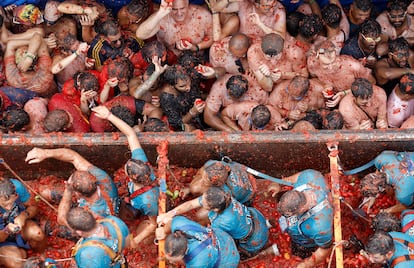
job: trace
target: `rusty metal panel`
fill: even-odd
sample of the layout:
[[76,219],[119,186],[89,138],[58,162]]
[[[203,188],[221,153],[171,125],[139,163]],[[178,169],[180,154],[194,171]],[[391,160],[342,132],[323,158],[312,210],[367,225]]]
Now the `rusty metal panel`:
[[[171,165],[177,165],[185,167],[199,167],[209,159],[218,159],[220,152],[237,161],[277,177],[290,174],[303,169],[312,168],[325,172],[329,171],[329,161],[326,143],[332,141],[339,141],[340,159],[346,169],[357,167],[371,160],[383,150],[414,151],[414,132],[410,130],[373,130],[369,131],[323,131],[308,133],[278,132],[240,132],[236,133],[214,132],[172,133],[138,133],[139,139],[152,164],[156,162],[156,146],[163,140],[169,140],[169,160]],[[47,159],[40,164],[28,165],[24,161],[27,152],[34,147],[51,148],[67,147],[78,152],[91,162],[112,174],[116,170],[122,166],[130,156],[126,138],[122,134],[116,133],[96,134],[98,133],[76,134],[65,133],[56,135],[47,134],[35,136],[25,134],[3,135],[0,141],[0,155],[17,173],[26,178],[34,178],[38,176],[50,174],[67,177],[74,169],[71,165],[57,160]],[[0,171],[5,172],[4,168],[0,164]]]

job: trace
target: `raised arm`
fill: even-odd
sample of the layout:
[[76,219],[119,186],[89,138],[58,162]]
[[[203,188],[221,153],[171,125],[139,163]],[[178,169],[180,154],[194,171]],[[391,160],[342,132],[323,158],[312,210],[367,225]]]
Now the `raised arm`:
[[138,26],[136,33],[136,36],[140,39],[146,40],[146,39],[150,38],[156,34],[159,30],[160,28],[160,24],[161,20],[171,12],[172,8],[173,2],[167,2],[166,0],[162,0],[161,3],[160,7],[158,11],[154,13]]
[[160,224],[166,224],[170,222],[174,216],[183,214],[197,208],[200,208],[201,206],[199,201],[199,197],[196,198],[188,201],[167,212],[168,213],[160,214],[157,218],[157,223]]

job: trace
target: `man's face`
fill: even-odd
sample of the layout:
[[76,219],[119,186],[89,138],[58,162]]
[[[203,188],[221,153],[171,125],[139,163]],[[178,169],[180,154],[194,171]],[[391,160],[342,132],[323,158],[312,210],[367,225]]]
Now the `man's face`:
[[245,58],[246,56],[246,55],[248,48],[236,48],[229,46],[229,50],[232,55],[237,58]]
[[108,35],[107,37],[108,41],[113,48],[120,48],[122,45],[121,32],[119,30],[118,34],[114,35]]
[[174,88],[180,92],[189,92],[191,88],[191,81],[189,77],[185,79],[178,79],[177,82],[174,87],[176,87]]
[[274,11],[276,4],[277,1],[275,0],[258,0],[257,2],[256,0],[254,4],[256,8],[264,14],[272,14]]
[[391,56],[393,61],[401,68],[405,68],[407,66],[409,54],[409,51],[401,49],[394,52],[389,52],[390,56]]
[[397,28],[401,27],[404,22],[406,19],[407,12],[403,10],[393,10],[389,12],[387,12],[388,18],[390,22],[393,26]]
[[380,264],[386,264],[387,260],[387,259],[386,255],[382,255],[378,253],[374,254],[372,254],[368,253],[368,258],[371,263]]
[[368,105],[370,101],[372,96],[367,97],[369,98],[365,98],[357,97],[356,100],[356,104],[361,107],[364,107]]
[[381,41],[381,37],[379,35],[371,34],[373,33],[368,33],[365,35],[361,33],[360,34],[362,38],[362,41],[365,46],[372,50],[373,49],[376,47],[377,43],[378,43]]
[[188,1],[186,0],[175,0],[173,3],[173,5],[171,13],[172,18],[177,22],[184,22],[186,18],[188,11]]
[[370,17],[371,9],[367,11],[363,11],[360,9],[359,9],[353,5],[351,5],[350,10],[350,14],[354,21],[357,25],[361,24]]
[[318,54],[319,59],[320,61],[323,65],[327,65],[331,64],[335,61],[336,57],[336,53],[334,48],[330,48],[326,49],[319,49]]

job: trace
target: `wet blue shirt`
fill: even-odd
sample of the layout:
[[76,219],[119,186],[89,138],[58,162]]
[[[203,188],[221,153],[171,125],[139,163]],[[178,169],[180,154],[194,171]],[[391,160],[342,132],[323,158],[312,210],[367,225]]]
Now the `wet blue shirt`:
[[[326,248],[331,245],[333,237],[333,210],[329,200],[328,203],[315,213],[311,213],[310,217],[304,219],[303,217],[307,213],[298,216],[297,219],[291,217],[288,221],[288,226],[287,231],[294,242],[306,247],[322,247]],[[301,191],[313,191],[316,195],[318,205],[329,197],[330,193],[324,178],[320,172],[308,169],[301,172],[296,183],[294,185],[294,189],[298,191],[298,187],[305,189]]]
[[395,193],[395,198],[402,204],[407,206],[411,206],[414,201],[414,153],[410,152],[385,151],[378,155],[375,159],[375,167],[379,170],[387,174],[387,183],[393,186]]
[[[392,238],[393,236],[395,249],[393,256],[388,260],[388,265],[391,265],[392,261],[396,258],[401,256],[408,255],[414,250],[414,248],[409,250],[407,246],[400,242],[395,240],[395,238],[398,238],[407,241],[411,243],[414,243],[414,237],[408,235],[403,233],[397,232],[389,232]],[[401,262],[394,266],[394,268],[410,268],[414,267],[414,260],[408,260],[410,261],[405,261]],[[387,266],[390,267],[392,266]]]
[[225,184],[229,188],[231,192],[233,197],[241,203],[245,203],[253,198],[255,192],[252,184],[249,178],[249,175],[245,169],[244,165],[234,162],[228,163],[222,162],[226,165],[229,166],[231,170],[227,180]]
[[186,262],[186,268],[213,268],[216,264],[219,257],[219,267],[237,267],[240,259],[239,253],[233,239],[230,235],[218,228],[214,228],[210,229],[203,226],[182,216],[177,216],[172,219],[171,230],[172,232],[181,231],[185,233],[187,237],[188,247],[186,258],[202,243],[207,239],[211,239],[212,241],[190,260]]

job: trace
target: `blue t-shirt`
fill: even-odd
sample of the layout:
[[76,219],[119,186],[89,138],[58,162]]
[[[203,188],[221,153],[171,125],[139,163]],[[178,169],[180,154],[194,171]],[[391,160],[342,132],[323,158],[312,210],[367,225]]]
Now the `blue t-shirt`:
[[171,228],[171,232],[182,231],[187,236],[188,248],[186,258],[202,243],[207,239],[215,240],[216,243],[211,242],[205,247],[195,256],[190,260],[186,262],[186,268],[213,268],[217,262],[219,257],[219,267],[237,267],[240,259],[239,253],[233,239],[232,239],[230,235],[218,228],[214,228],[210,229],[203,226],[182,216],[177,216],[172,219]]
[[0,207],[0,229],[3,229],[9,223],[13,223],[15,218],[20,215],[21,212],[25,211],[26,207],[25,209],[24,203],[28,201],[30,198],[30,194],[26,187],[18,180],[14,179],[10,179],[10,180],[13,184],[15,187],[18,197],[10,210],[7,210],[2,207]]
[[[81,245],[90,240],[95,240],[100,242],[111,248],[115,253],[122,252],[125,247],[126,241],[127,236],[129,235],[129,231],[127,226],[122,220],[114,216],[110,216],[106,218],[99,221],[102,225],[106,228],[108,236],[104,238],[91,237],[82,240],[80,244]],[[82,247],[76,252],[75,259],[76,263],[79,268],[97,268],[120,267],[119,262],[112,265],[112,261],[110,257],[105,250],[99,247],[91,245],[86,246]],[[121,237],[119,237],[117,229],[120,231]]]
[[[306,214],[306,212],[296,218],[292,216],[288,222],[287,231],[294,242],[305,247],[322,247],[326,248],[331,245],[333,236],[333,210],[330,202],[328,202],[315,212],[311,214],[308,218],[303,218]],[[302,187],[302,191],[313,191],[317,199],[317,203],[321,205],[324,200],[328,200],[330,193],[324,178],[320,172],[308,169],[301,172],[294,186],[294,190],[299,190],[298,187]]]
[[395,196],[398,201],[402,204],[406,206],[411,206],[414,202],[414,153],[408,152],[384,151],[379,155],[375,159],[375,167],[379,170],[386,173],[387,177],[387,183],[393,186],[395,192]]
[[[414,249],[409,249],[407,246],[400,242],[395,240],[395,238],[398,238],[407,241],[411,243],[414,243],[414,237],[408,235],[403,233],[397,232],[389,232],[389,233],[394,240],[394,242],[395,250],[393,255],[388,261],[388,267],[392,267],[390,265],[395,258],[406,255],[410,255],[410,254]],[[407,260],[409,261],[404,261],[399,263],[394,266],[394,268],[409,268],[414,267],[414,260]]]
[[87,207],[94,213],[102,217],[106,217],[112,214],[110,208],[112,207],[115,215],[117,215],[119,211],[120,200],[119,198],[117,189],[115,184],[111,177],[104,171],[96,166],[92,166],[87,171],[96,177],[99,188],[98,190],[99,192],[100,198],[92,204],[87,203],[85,199],[82,198],[78,200],[79,206],[83,207]]
[[412,209],[406,209],[408,210],[404,210],[401,214],[401,218],[402,216],[401,222],[402,232],[409,235],[414,237],[414,210]]
[[223,162],[225,165],[229,166],[231,170],[227,180],[225,184],[230,188],[232,195],[235,199],[241,203],[245,203],[253,198],[255,192],[252,184],[249,178],[249,175],[245,169],[243,165],[236,162],[227,163]]

